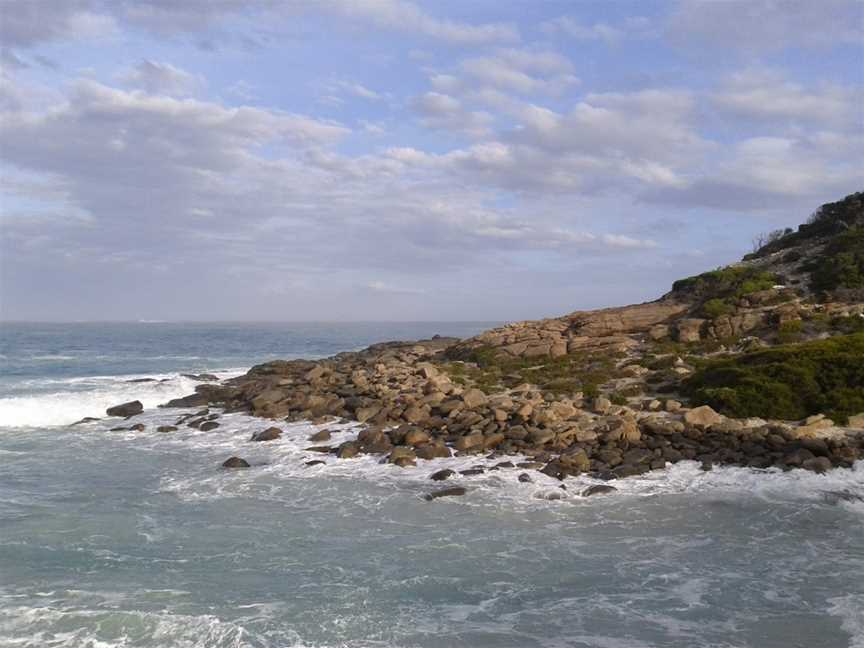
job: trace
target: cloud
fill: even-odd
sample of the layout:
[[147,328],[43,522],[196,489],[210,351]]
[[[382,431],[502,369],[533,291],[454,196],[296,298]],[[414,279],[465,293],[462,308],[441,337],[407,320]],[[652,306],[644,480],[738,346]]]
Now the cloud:
[[86,0],[66,0],[53,2],[49,0],[20,0],[5,3],[0,11],[2,15],[0,22],[0,40],[5,46],[15,48],[27,48],[52,41],[69,40],[86,40],[113,34],[117,31],[117,24],[111,16],[94,10],[96,3]]
[[625,35],[624,31],[604,23],[596,23],[592,25],[585,25],[574,18],[569,16],[562,16],[542,24],[540,28],[549,33],[560,33],[580,41],[602,41],[608,44],[615,44],[621,41]]
[[193,95],[204,86],[206,82],[201,76],[192,74],[167,63],[150,61],[145,59],[133,68],[122,74],[120,78],[125,84],[152,94],[161,94],[179,97]]
[[572,65],[569,60],[558,54],[551,52],[510,49],[497,50],[493,55],[466,59],[460,65],[461,74],[470,78],[460,83],[465,86],[476,86],[477,81],[488,86],[522,94],[533,94],[538,93],[557,94],[579,83],[579,79],[571,73]]
[[817,88],[807,88],[802,84],[790,80],[778,71],[751,69],[734,74],[726,81],[721,89],[713,94],[713,101],[718,109],[734,116],[760,121],[785,127],[808,122],[823,128],[840,128],[859,127],[861,122],[861,107],[864,103],[864,87],[860,86],[856,88],[829,83],[820,83]]
[[437,19],[420,9],[416,4],[402,0],[324,0],[318,5],[321,9],[339,14],[349,18],[359,18],[368,20],[381,27],[400,31],[411,32],[461,45],[477,45],[493,43],[512,42],[520,40],[518,29],[513,25],[494,23],[474,25],[456,21]]
[[752,53],[803,47],[829,48],[839,45],[860,45],[864,28],[864,4],[857,0],[823,0],[816,2],[809,0],[730,0],[711,2],[700,0],[680,0],[670,16],[667,27],[668,36],[674,41],[684,44],[695,44]]
[[491,132],[490,127],[493,117],[489,113],[482,111],[471,111],[466,109],[460,100],[449,95],[435,92],[428,92],[412,100],[412,107],[421,117],[422,123],[428,128],[438,129],[464,133],[473,137],[482,137],[487,135]]

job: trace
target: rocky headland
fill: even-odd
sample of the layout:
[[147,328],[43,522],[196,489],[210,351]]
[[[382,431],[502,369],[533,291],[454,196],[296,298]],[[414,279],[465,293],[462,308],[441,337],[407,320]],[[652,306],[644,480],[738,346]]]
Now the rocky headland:
[[[332,445],[326,426],[309,438],[307,463],[316,464],[328,455],[345,461],[366,453],[401,467],[421,467],[424,460],[455,455],[477,455],[500,460],[495,467],[523,471],[520,480],[530,481],[532,469],[562,480],[583,473],[608,480],[640,474],[683,460],[700,461],[706,470],[717,464],[823,471],[850,466],[864,455],[864,192],[823,206],[799,229],[774,232],[742,262],[676,282],[670,292],[653,302],[509,324],[464,340],[438,337],[412,342],[389,342],[319,360],[279,360],[255,366],[246,375],[220,383],[204,382],[189,396],[169,402],[164,407],[220,408],[270,419],[275,424],[249,441],[279,443],[279,421],[358,422],[357,438]],[[197,415],[185,414],[175,423],[205,430],[218,427],[219,414],[205,408]],[[233,456],[225,467],[244,467],[244,460]],[[453,471],[432,473],[433,480],[445,480]]]

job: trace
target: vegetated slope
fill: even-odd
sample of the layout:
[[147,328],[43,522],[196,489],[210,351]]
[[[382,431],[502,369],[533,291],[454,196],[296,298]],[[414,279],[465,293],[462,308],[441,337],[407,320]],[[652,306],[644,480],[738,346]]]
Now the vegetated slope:
[[864,332],[803,343],[784,345],[741,355],[705,360],[701,369],[683,383],[684,392],[696,404],[706,404],[727,415],[738,417],[758,417],[795,420],[817,413],[824,413],[839,422],[845,422],[848,416],[864,411]]

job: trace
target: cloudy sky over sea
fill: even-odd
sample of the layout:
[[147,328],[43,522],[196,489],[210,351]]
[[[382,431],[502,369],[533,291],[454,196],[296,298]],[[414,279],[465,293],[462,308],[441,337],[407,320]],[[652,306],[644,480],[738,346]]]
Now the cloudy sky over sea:
[[658,297],[674,279],[738,259],[759,231],[798,224],[818,205],[860,189],[864,156],[862,45],[864,2],[835,0],[634,2],[331,0],[0,0],[0,213],[0,317],[7,319],[491,320],[532,318]]

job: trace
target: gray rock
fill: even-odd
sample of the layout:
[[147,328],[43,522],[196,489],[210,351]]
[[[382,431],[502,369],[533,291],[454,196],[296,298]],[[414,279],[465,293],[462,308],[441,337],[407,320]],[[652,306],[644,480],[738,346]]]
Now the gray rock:
[[109,416],[128,417],[140,414],[143,410],[143,404],[138,400],[128,402],[111,407],[106,410],[106,414]]
[[466,494],[467,490],[462,487],[452,487],[432,492],[424,496],[427,501],[431,501],[435,499],[443,497],[462,496]]

